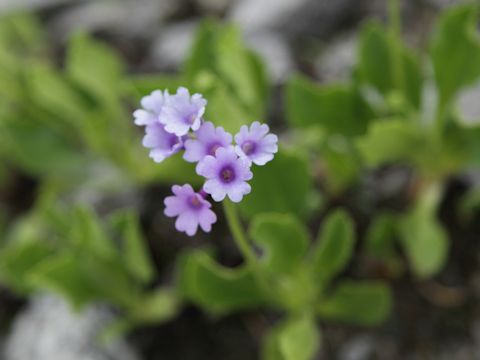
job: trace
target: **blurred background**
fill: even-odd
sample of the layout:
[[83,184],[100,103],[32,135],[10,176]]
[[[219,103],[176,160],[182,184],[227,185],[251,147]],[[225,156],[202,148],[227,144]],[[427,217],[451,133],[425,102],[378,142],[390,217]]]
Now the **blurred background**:
[[[0,52],[0,115],[13,121],[31,116],[41,119],[30,129],[3,126],[0,138],[0,202],[2,230],[38,207],[48,208],[53,194],[70,204],[87,203],[101,215],[125,207],[136,208],[158,275],[154,283],[171,283],[175,259],[183,247],[201,246],[208,238],[203,233],[192,240],[174,232],[172,222],[162,216],[162,200],[169,190],[168,184],[180,177],[179,173],[191,170],[167,164],[160,174],[151,174],[145,169],[154,167],[141,148],[139,133],[132,133],[130,113],[137,105],[140,93],[175,82],[169,75],[175,76],[187,58],[199,25],[206,19],[218,18],[237,25],[247,47],[253,49],[263,61],[273,89],[265,117],[280,134],[285,129],[283,85],[293,73],[302,73],[317,83],[347,82],[354,68],[360,27],[367,20],[387,21],[386,0],[35,0],[0,0],[0,37],[3,48]],[[8,269],[0,293],[0,348],[4,360],[125,360],[256,359],[259,351],[259,339],[278,314],[247,311],[217,319],[206,315],[193,306],[187,307],[171,322],[138,326],[125,337],[117,337],[106,346],[98,339],[100,330],[118,314],[107,305],[90,305],[77,314],[60,297],[21,288],[23,266],[3,260]],[[436,283],[423,284],[418,292],[412,293],[408,279],[395,280],[396,303],[392,319],[379,329],[326,324],[323,334],[323,346],[319,359],[359,360],[366,359],[480,359],[480,308],[475,298],[480,292],[480,271],[472,265],[462,274],[446,275],[453,287],[447,289]],[[435,19],[442,11],[463,2],[459,0],[401,0],[403,35],[410,47],[424,49]],[[364,197],[385,195],[396,206],[401,206],[409,172],[402,168],[377,176],[370,176],[357,189],[354,201],[348,192],[334,200],[339,204],[362,202]],[[121,64],[100,48],[98,53],[102,58],[86,56],[73,61],[69,49],[72,37],[78,38],[78,54],[91,38],[105,43],[116,51]],[[458,108],[467,123],[480,119],[480,85],[461,95]],[[239,256],[220,224],[212,238],[224,264],[237,265]],[[95,75],[90,78],[72,70],[72,81],[78,81],[81,100],[62,83],[55,69],[74,69],[76,65]],[[76,137],[76,118],[83,119],[85,106],[100,109],[91,115],[94,124],[79,141]],[[42,231],[36,215],[14,231],[16,236],[32,236]],[[123,91],[124,84],[116,79],[116,68],[139,80],[133,88]],[[88,159],[77,159],[77,145],[81,142],[89,145]],[[30,20],[20,20],[15,37],[7,20],[14,16],[26,17]],[[461,250],[455,254],[457,263],[475,261]],[[452,193],[464,191],[463,179],[451,185]],[[43,132],[45,125],[62,135],[61,140]],[[468,173],[468,182],[480,182],[479,173]],[[464,236],[471,239],[479,228],[477,223]],[[110,140],[98,137],[99,130],[112,135]],[[97,120],[105,116],[115,121],[103,124]],[[17,77],[17,64],[28,71]],[[123,147],[138,148],[127,155]],[[107,65],[97,71],[96,61]],[[37,257],[28,252],[27,263]],[[9,259],[22,256],[10,251]],[[119,103],[124,107],[119,114],[115,108]],[[122,90],[112,95],[111,88]],[[62,219],[65,228],[70,220]],[[98,97],[106,100],[97,105]],[[148,74],[156,76],[145,81]]]

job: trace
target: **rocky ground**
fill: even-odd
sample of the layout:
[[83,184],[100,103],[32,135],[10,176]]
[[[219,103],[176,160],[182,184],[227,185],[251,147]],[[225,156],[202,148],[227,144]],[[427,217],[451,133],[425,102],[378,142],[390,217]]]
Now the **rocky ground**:
[[[61,48],[71,32],[82,29],[93,33],[115,46],[127,59],[131,72],[173,72],[179,67],[191,43],[197,25],[203,16],[214,15],[236,23],[242,29],[247,43],[261,55],[268,66],[273,83],[279,88],[292,71],[301,71],[321,82],[337,81],[347,78],[354,63],[359,23],[370,17],[385,18],[385,0],[126,0],[122,1],[64,0],[0,0],[0,14],[26,9],[38,13],[45,25],[51,40]],[[99,304],[81,314],[73,314],[61,300],[43,294],[25,301],[3,291],[0,295],[0,316],[3,320],[3,359],[8,360],[134,360],[138,359],[187,360],[236,360],[255,359],[258,352],[259,340],[276,314],[262,314],[255,311],[239,314],[218,320],[209,318],[194,308],[186,308],[178,319],[168,324],[135,330],[130,336],[105,347],[98,340],[99,329],[114,316]],[[380,329],[360,329],[329,324],[324,327],[324,349],[318,359],[364,360],[368,359],[480,359],[480,308],[475,300],[480,293],[480,274],[476,272],[475,251],[467,255],[462,249],[467,242],[472,242],[480,229],[474,223],[466,230],[460,230],[449,210],[464,190],[466,181],[480,181],[474,177],[453,181],[441,215],[451,234],[456,234],[451,263],[441,277],[455,301],[436,298],[439,283],[418,284],[418,291],[412,292],[411,285],[404,280],[395,284],[397,304],[391,320]],[[163,189],[149,188],[141,198],[142,218],[159,271],[166,274],[171,270],[172,260],[182,247],[182,243],[175,234],[164,232],[172,226],[163,226],[156,200],[163,198]],[[423,45],[436,12],[461,1],[449,0],[404,0],[405,37],[414,47]],[[380,174],[363,184],[360,191],[369,194],[381,184],[391,184],[400,194],[409,176],[401,171],[390,180]],[[479,119],[480,111],[478,99],[479,87],[462,95],[460,108],[467,120]],[[230,243],[220,238],[218,244],[224,263],[238,263],[238,255]],[[158,242],[158,237],[169,241]],[[22,186],[32,186],[26,181]]]

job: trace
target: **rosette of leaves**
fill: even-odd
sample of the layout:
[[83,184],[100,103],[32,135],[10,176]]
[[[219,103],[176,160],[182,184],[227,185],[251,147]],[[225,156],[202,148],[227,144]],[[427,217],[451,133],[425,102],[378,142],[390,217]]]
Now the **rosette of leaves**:
[[395,267],[400,257],[393,255],[397,242],[403,248],[413,273],[419,278],[430,278],[442,269],[448,257],[448,236],[436,216],[449,176],[461,174],[472,168],[478,167],[480,126],[463,121],[457,105],[459,95],[480,80],[480,37],[478,31],[478,4],[467,4],[447,10],[441,14],[426,48],[422,52],[410,49],[401,39],[398,15],[398,2],[391,0],[391,24],[387,27],[376,21],[367,23],[360,32],[358,43],[357,62],[350,81],[345,83],[319,85],[299,75],[293,76],[286,86],[287,118],[291,126],[305,136],[301,138],[305,148],[318,155],[319,166],[324,170],[322,180],[328,193],[335,195],[357,183],[365,171],[388,165],[401,165],[413,169],[417,185],[406,213],[392,212],[378,220],[373,220],[371,233],[374,239],[368,241],[367,250],[372,256]]

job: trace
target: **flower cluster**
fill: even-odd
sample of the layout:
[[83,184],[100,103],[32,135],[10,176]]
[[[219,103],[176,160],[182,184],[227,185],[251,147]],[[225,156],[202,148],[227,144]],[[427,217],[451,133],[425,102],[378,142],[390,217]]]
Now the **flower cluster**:
[[202,189],[196,193],[188,183],[182,186],[176,185],[172,187],[173,196],[167,197],[164,202],[166,207],[165,214],[170,217],[177,217],[175,225],[177,230],[184,232],[191,236],[195,234],[199,226],[206,232],[210,232],[212,224],[216,222],[216,215],[211,209],[211,203],[205,199],[210,195],[214,201],[222,201],[227,197],[234,202],[240,202],[244,196],[250,192],[251,188],[248,182],[253,176],[251,169],[252,164],[261,166],[272,160],[278,149],[277,136],[269,133],[269,126],[255,122],[249,126],[243,125],[235,136],[203,119],[207,102],[199,93],[191,95],[186,88],[180,87],[174,95],[156,90],[141,100],[142,108],[134,111],[135,125],[145,126],[145,135],[143,139],[143,145],[150,150],[150,157],[157,163],[184,149],[183,159],[188,162],[197,163],[195,171],[206,179]]

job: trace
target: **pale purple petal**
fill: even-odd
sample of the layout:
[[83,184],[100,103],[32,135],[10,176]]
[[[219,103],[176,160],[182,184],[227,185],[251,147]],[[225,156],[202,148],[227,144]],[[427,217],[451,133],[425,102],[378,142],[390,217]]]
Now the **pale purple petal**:
[[187,134],[189,130],[198,130],[201,124],[207,101],[199,94],[195,94],[191,96],[186,88],[180,87],[175,95],[171,95],[167,97],[158,120],[165,125],[165,130],[178,136],[183,136]]
[[215,201],[222,201],[227,194],[231,200],[235,202],[240,202],[244,195],[250,192],[250,186],[245,182],[251,179],[253,175],[250,169],[250,164],[248,160],[239,158],[232,147],[227,148],[219,148],[216,152],[215,157],[207,156],[197,164],[197,173],[207,179],[204,185],[204,191],[210,194]]
[[194,235],[200,225],[203,230],[207,232],[211,230],[211,225],[216,222],[217,219],[215,214],[210,210],[211,204],[199,193],[194,192],[193,188],[188,184],[182,185],[184,186],[175,185],[171,188],[174,195],[164,199],[165,208],[164,212],[166,216],[173,217],[177,217],[175,224],[177,230],[185,233],[190,236]]
[[199,223],[202,230],[206,232],[210,232],[212,227],[212,224],[216,222],[217,221],[217,217],[215,213],[212,210],[208,209],[204,209],[199,215]]
[[215,128],[214,124],[210,122],[204,122],[195,133],[196,137],[195,139],[190,139],[185,142],[185,148],[184,159],[190,162],[198,162],[208,155],[215,155],[217,149],[231,146],[232,139],[232,135],[227,132],[221,127]]
[[235,136],[235,143],[236,141],[235,152],[242,158],[247,159],[257,165],[263,165],[272,160],[275,154],[278,150],[278,144],[277,146],[278,139],[276,135],[268,133],[269,129],[268,125],[255,122],[251,124],[250,129],[246,126],[242,126],[239,132]]
[[142,142],[144,147],[151,149],[149,156],[156,162],[160,162],[179,151],[183,145],[183,140],[175,135],[170,133],[166,132],[162,124],[158,123],[153,123],[148,125],[147,125],[145,129],[146,133],[144,137]]

